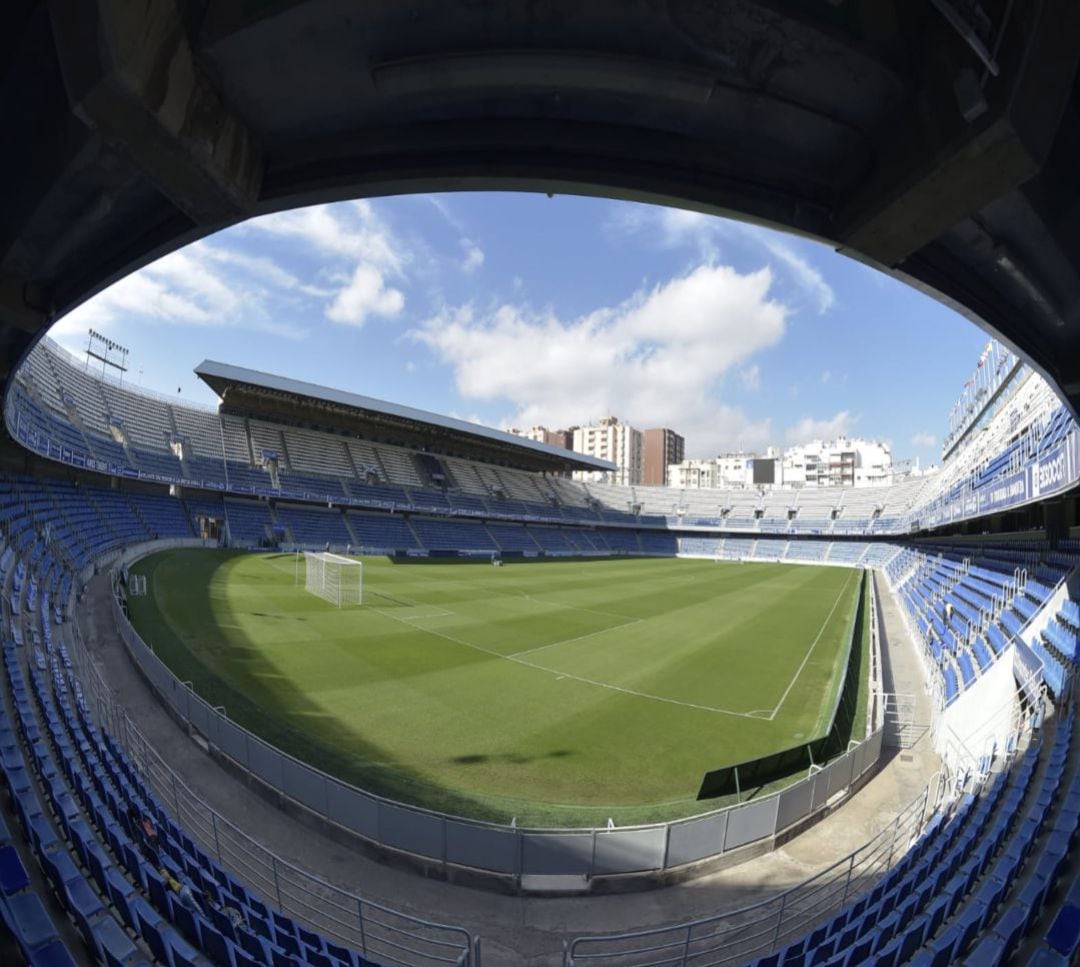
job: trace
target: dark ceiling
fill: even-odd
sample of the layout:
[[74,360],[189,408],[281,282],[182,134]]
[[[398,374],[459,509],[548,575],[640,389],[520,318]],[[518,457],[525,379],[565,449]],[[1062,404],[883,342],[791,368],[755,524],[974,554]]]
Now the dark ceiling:
[[[926,289],[1003,338],[1060,385],[1076,413],[1080,404],[1080,113],[1077,94],[1080,6],[1075,0],[621,0],[307,0],[5,0],[0,12],[0,377],[5,380],[35,337],[57,318],[117,278],[173,248],[254,214],[330,199],[435,190],[497,188],[590,194],[655,201],[751,219],[811,236]],[[918,361],[883,358],[873,362],[918,368]]]

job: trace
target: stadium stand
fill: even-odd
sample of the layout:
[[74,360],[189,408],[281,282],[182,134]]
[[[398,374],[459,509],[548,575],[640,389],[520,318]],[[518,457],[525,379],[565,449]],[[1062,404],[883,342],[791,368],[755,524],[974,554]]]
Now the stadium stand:
[[[176,817],[153,795],[119,745],[93,720],[65,646],[51,633],[67,616],[81,573],[131,544],[217,532],[219,540],[241,546],[338,548],[399,553],[647,554],[882,568],[922,651],[940,714],[979,689],[1006,655],[1028,656],[1046,683],[1049,714],[1029,746],[995,749],[955,784],[921,834],[881,877],[803,936],[782,937],[761,963],[1004,963],[1041,923],[1046,935],[1037,962],[1065,962],[1077,954],[1080,882],[1059,884],[1080,822],[1080,770],[1071,750],[1073,723],[1070,702],[1080,639],[1080,608],[1069,584],[1080,555],[1077,539],[899,540],[929,522],[957,519],[1021,475],[1034,474],[1075,438],[1075,425],[1040,378],[1020,366],[987,411],[960,433],[942,471],[880,488],[842,491],[685,491],[588,483],[302,427],[205,410],[94,378],[47,340],[32,353],[12,388],[6,419],[19,441],[59,464],[56,476],[0,474],[0,578],[3,582],[4,701],[0,713],[3,776],[17,819],[18,850],[0,828],[0,913],[28,963],[76,963],[85,952],[104,963],[312,964],[321,967],[370,962],[274,908],[201,851]],[[150,816],[159,837],[154,863],[147,858],[135,814]],[[46,876],[52,899],[34,889],[21,857],[31,854]],[[122,484],[103,485],[102,471]]]
[[748,490],[689,490],[574,482],[373,441],[346,438],[337,434],[211,412],[92,376],[62,349],[46,338],[30,355],[11,394],[7,417],[13,435],[34,451],[77,467],[109,471],[125,476],[254,494],[401,509],[456,510],[463,514],[521,520],[582,521],[675,529],[689,525],[759,533],[799,535],[893,535],[1027,501],[1045,492],[1027,480],[1076,442],[1075,423],[1042,378],[1023,365],[1014,371],[990,406],[957,439],[942,470],[881,487]]

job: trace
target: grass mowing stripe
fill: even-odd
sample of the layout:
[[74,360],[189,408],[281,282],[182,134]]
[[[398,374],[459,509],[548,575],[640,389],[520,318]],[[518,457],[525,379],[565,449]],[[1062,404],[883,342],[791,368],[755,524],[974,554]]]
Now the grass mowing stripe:
[[[131,600],[133,622],[163,660],[210,702],[227,705],[230,717],[296,756],[372,791],[435,809],[521,825],[603,825],[610,816],[620,825],[676,818],[719,805],[694,802],[702,774],[713,768],[791,746],[794,736],[813,731],[839,659],[843,607],[824,620],[851,576],[842,569],[664,559],[509,562],[502,568],[462,563],[401,564],[370,557],[365,562],[365,606],[338,609],[304,592],[293,557],[187,550],[161,553],[134,566],[151,577],[154,595]],[[763,718],[779,688],[806,658],[805,628],[826,628],[776,717]]]
[[770,718],[774,718],[780,709],[814,651],[832,617],[844,596],[845,592],[849,591],[849,586],[851,582],[850,577],[838,594],[829,613],[822,624],[815,639],[811,644],[791,681],[770,714]]
[[[421,632],[439,637],[459,645],[482,652],[495,658],[511,662],[549,674],[559,680],[569,679],[584,684],[615,691],[637,698],[665,703],[706,712],[743,717],[749,714],[659,696],[556,670],[519,658],[518,655],[565,643],[561,641],[524,652],[504,654],[466,641],[435,629],[418,627],[409,619],[387,614],[391,618],[405,623]],[[567,641],[579,641],[592,636],[583,635]]]

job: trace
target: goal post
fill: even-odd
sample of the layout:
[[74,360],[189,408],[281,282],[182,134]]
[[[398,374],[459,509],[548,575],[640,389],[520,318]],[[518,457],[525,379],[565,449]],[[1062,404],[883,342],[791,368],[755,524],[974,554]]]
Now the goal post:
[[328,552],[304,552],[305,570],[305,590],[339,607],[362,604],[363,565],[359,560]]

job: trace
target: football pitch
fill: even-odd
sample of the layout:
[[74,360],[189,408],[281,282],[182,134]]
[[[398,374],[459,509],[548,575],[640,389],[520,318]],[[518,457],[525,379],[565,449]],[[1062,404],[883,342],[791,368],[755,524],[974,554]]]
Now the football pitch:
[[[226,706],[228,716],[298,758],[381,795],[456,814],[522,825],[575,826],[649,822],[702,812],[723,803],[695,800],[704,772],[788,748],[823,734],[840,688],[862,572],[845,568],[671,559],[550,560],[532,563],[395,563],[385,558],[364,558],[363,605],[340,609],[304,591],[303,560],[293,556],[193,549],[160,552],[132,568],[148,577],[148,595],[129,600],[134,625],[165,662],[211,704]],[[852,649],[861,664],[859,706],[865,699],[865,620]]]

